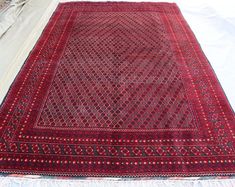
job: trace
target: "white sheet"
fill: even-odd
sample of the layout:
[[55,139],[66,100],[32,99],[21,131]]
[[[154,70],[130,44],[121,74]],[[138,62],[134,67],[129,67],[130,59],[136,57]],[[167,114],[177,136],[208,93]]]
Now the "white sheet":
[[22,11],[25,4],[28,0],[12,0],[9,4],[0,11],[0,39],[4,33],[13,25],[16,20],[18,16],[21,12]]
[[[235,108],[235,50],[235,13],[234,9],[235,5],[232,5],[233,1],[223,0],[224,1],[200,0],[195,1],[179,0],[169,1],[167,2],[176,2],[200,43],[202,48],[209,60],[216,73],[221,84],[234,110]],[[28,4],[24,7],[24,11],[20,15],[13,26],[9,30],[0,41],[0,104],[5,96],[10,86],[18,72],[37,40],[57,5],[59,0],[30,0]],[[190,179],[185,182],[185,180],[178,181],[166,180],[142,181],[137,184],[135,181],[114,182],[109,180],[105,181],[94,181],[69,180],[62,182],[60,180],[36,179],[28,179],[5,177],[4,179],[0,177],[0,186],[58,186],[73,186],[77,185],[86,186],[137,186],[166,186],[172,186],[176,187],[183,186],[185,187],[190,186],[233,186],[235,183],[234,179],[228,180],[196,180]]]

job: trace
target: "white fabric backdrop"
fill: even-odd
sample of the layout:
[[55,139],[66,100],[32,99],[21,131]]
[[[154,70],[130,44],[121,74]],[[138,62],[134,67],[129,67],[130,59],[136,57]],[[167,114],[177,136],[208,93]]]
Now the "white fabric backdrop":
[[23,8],[23,7],[28,0],[12,0],[9,4],[5,4],[8,5],[1,10],[0,11],[0,37],[7,31],[16,20],[18,16],[21,12]]
[[[166,2],[176,2],[200,43],[202,48],[216,73],[219,80],[234,110],[235,108],[235,23],[235,6],[233,0],[190,0],[176,0]],[[10,86],[21,67],[37,40],[57,5],[59,0],[30,0],[23,8],[22,12],[13,25],[0,40],[0,103],[2,102]],[[30,179],[31,177],[24,179],[18,177],[14,178],[10,177],[0,177],[0,186],[8,187],[9,186],[73,186],[77,185],[86,186],[133,186],[137,187],[142,186],[170,186],[178,187],[183,186],[185,187],[190,186],[225,186],[235,186],[235,179],[227,180],[195,180],[191,178],[187,180],[166,180],[157,180],[143,181],[136,183],[136,181],[125,181],[105,180],[100,181],[76,180],[74,181],[70,180],[62,181],[54,179],[53,180],[43,179]],[[64,2],[66,0],[60,0]]]

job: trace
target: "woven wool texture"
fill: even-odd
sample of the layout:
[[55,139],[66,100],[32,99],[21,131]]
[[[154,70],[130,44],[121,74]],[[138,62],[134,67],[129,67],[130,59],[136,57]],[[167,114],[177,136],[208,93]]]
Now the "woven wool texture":
[[0,171],[8,173],[25,173],[55,175],[87,176],[186,176],[219,175],[229,175],[234,174],[235,168],[234,145],[234,114],[221,88],[211,67],[203,53],[197,41],[180,12],[176,4],[166,3],[103,3],[76,2],[60,4],[53,15],[39,40],[26,61],[11,87],[1,107],[0,124]]

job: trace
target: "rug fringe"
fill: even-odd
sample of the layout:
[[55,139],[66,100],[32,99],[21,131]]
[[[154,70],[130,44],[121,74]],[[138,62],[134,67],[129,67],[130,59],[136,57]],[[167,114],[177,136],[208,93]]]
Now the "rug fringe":
[[96,187],[103,187],[108,186],[117,187],[121,186],[122,187],[153,187],[151,186],[158,187],[203,187],[235,187],[235,179],[207,179],[201,180],[196,178],[190,179],[176,179],[162,180],[136,179],[129,180],[118,178],[114,179],[110,178],[90,179],[67,179],[69,180],[61,179],[40,179],[36,178],[4,177],[0,177],[0,187],[29,187],[33,186],[35,187],[40,186],[49,187],[47,186],[59,187],[64,186],[75,187],[79,186],[80,187],[85,187],[89,186]]

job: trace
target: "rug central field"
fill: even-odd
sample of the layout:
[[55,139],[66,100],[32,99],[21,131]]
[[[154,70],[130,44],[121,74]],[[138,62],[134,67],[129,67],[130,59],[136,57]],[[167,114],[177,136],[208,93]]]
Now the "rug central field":
[[209,64],[192,32],[175,4],[163,3],[100,3],[77,2],[60,4],[53,15],[36,45],[32,51],[14,82],[1,107],[0,124],[0,171],[11,173],[25,173],[55,175],[86,176],[188,176],[211,175],[230,175],[235,173],[234,139],[235,125],[234,114]]

